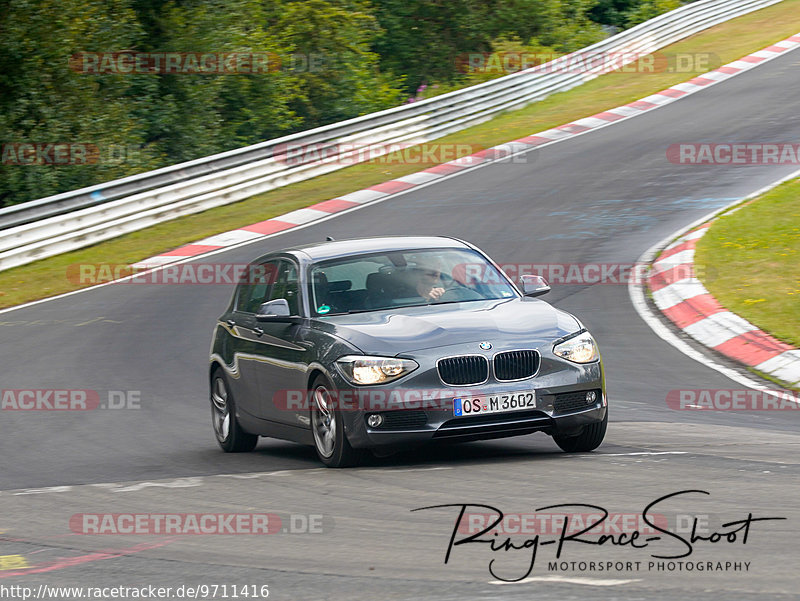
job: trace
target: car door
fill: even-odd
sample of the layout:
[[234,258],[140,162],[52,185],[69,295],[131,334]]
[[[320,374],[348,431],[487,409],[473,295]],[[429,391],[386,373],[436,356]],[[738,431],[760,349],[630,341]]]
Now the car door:
[[269,358],[270,346],[262,344],[261,339],[263,332],[261,325],[256,319],[255,315],[258,309],[269,297],[271,289],[275,282],[280,259],[275,259],[256,265],[250,266],[239,285],[232,312],[226,316],[226,321],[233,334],[231,339],[236,374],[230,383],[238,408],[253,416],[262,417],[261,402],[261,393],[259,379],[259,365]]
[[[259,328],[256,332],[261,348],[262,361],[257,366],[260,391],[260,413],[263,418],[279,423],[307,427],[300,418],[306,413],[295,411],[297,403],[288,403],[288,399],[304,393],[307,385],[306,376],[311,354],[307,346],[297,343],[302,342],[301,333],[304,327],[298,318],[292,322],[263,320],[258,322]],[[292,259],[284,258],[278,264],[274,283],[270,289],[267,300],[285,299],[289,305],[290,315],[299,317],[301,313],[301,292],[299,284],[299,267]]]

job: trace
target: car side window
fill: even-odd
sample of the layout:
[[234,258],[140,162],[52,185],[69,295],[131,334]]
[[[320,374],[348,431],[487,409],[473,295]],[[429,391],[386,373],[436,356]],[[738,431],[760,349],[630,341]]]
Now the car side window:
[[281,261],[276,259],[262,264],[249,266],[245,275],[239,285],[235,307],[237,312],[256,313],[261,304],[268,300],[276,279]]
[[296,265],[289,260],[283,259],[278,266],[276,274],[275,282],[270,291],[267,300],[286,299],[288,304],[291,315],[299,315],[299,299],[298,270]]

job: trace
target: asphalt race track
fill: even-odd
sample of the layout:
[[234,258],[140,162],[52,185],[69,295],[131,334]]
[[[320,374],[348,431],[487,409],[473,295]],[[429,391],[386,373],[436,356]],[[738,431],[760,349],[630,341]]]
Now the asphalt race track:
[[[3,457],[0,475],[0,556],[21,555],[40,571],[14,577],[13,570],[0,570],[0,585],[128,586],[269,585],[270,599],[582,599],[594,594],[607,599],[797,599],[800,522],[797,495],[800,417],[796,411],[702,413],[669,409],[665,400],[670,389],[738,389],[742,386],[680,353],[655,335],[634,311],[625,285],[556,286],[546,300],[579,316],[594,334],[604,354],[611,420],[605,444],[595,453],[568,457],[545,435],[436,448],[379,460],[352,471],[322,469],[311,448],[265,439],[253,454],[225,455],[212,437],[206,375],[211,327],[232,292],[227,286],[113,285],[0,314],[3,389],[78,389],[140,391],[141,408],[80,412],[2,411],[0,420]],[[793,171],[797,166],[682,166],[669,163],[665,154],[670,143],[795,142],[800,138],[800,52],[796,51],[653,112],[529,153],[527,163],[490,165],[318,224],[199,261],[242,263],[269,249],[313,241],[382,234],[448,234],[474,242],[500,263],[633,263],[645,249],[682,226]],[[483,543],[455,547],[446,566],[444,560],[458,508],[410,511],[431,504],[483,503],[516,514],[559,503],[593,503],[613,513],[639,514],[654,499],[685,489],[704,489],[661,504],[662,513],[704,515],[711,532],[748,516],[789,518],[751,524],[747,542],[697,542],[692,555],[680,561],[749,562],[747,570],[683,571],[647,567],[652,555],[680,555],[686,548],[674,538],[641,549],[566,543],[560,562],[641,561],[640,569],[593,570],[587,565],[549,571],[556,545],[541,546],[529,581],[500,585],[488,570],[510,580],[526,573],[531,550],[493,552]],[[70,532],[69,519],[76,513],[205,513],[209,512],[301,514],[321,523],[310,534],[297,516],[288,531],[268,536],[181,536],[81,535]]]

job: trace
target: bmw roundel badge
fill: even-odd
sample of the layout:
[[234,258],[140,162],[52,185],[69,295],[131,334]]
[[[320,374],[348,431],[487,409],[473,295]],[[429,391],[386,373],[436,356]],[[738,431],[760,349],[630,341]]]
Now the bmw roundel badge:
[[484,341],[479,344],[479,347],[483,350],[488,350],[492,349],[492,345],[489,341]]

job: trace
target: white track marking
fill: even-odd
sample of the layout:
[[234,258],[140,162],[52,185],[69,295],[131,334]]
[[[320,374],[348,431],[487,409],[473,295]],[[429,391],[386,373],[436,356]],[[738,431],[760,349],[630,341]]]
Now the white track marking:
[[[16,496],[69,492],[78,486],[99,488],[112,493],[137,492],[147,488],[183,488],[206,486],[209,478],[229,478],[246,480],[267,477],[297,476],[306,474],[323,472],[332,473],[329,468],[322,467],[320,468],[304,468],[293,470],[279,470],[267,472],[257,472],[237,474],[217,474],[209,476],[200,476],[177,478],[172,480],[132,482],[124,483],[115,482],[97,483],[84,485],[66,486],[0,491],[0,495],[5,494]],[[390,473],[405,472],[425,472],[455,469],[449,466],[433,466],[435,467],[403,468],[391,469]],[[352,470],[353,475],[368,473],[387,474],[385,469],[377,468],[357,469]]]
[[12,495],[17,496],[28,495],[41,494],[58,493],[67,492],[71,490],[73,486],[53,486],[55,487],[37,488],[27,489],[11,492]]
[[618,456],[639,456],[662,455],[679,455],[688,454],[688,452],[670,451],[663,451],[661,452],[641,452],[619,453],[596,453],[593,455],[580,455],[577,457],[586,457],[599,456],[603,457]]
[[[645,299],[643,278],[631,278],[628,285],[628,290],[631,301],[638,314],[659,337],[692,359],[724,375],[735,382],[756,390],[768,390],[767,386],[748,377],[731,368],[718,363],[714,359],[699,351],[680,338],[657,317],[652,312]],[[790,174],[774,182],[755,191],[741,199],[737,200],[698,219],[663,239],[654,245],[640,256],[636,263],[643,265],[649,265],[659,250],[665,247],[675,239],[692,229],[709,221],[717,215],[726,211],[738,204],[759,196],[785,182],[800,176],[800,169]]]

